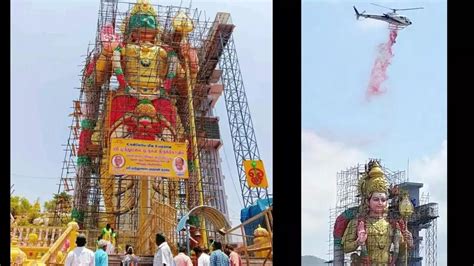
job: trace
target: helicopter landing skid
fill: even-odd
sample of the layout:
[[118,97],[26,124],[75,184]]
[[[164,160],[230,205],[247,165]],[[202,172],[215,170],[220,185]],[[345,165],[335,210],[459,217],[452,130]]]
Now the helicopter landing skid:
[[406,26],[402,26],[398,25],[389,24],[388,28],[391,30],[396,30],[396,31],[404,29]]

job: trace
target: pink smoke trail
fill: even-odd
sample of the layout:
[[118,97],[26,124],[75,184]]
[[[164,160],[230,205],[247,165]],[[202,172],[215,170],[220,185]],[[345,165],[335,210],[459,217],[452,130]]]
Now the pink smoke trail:
[[383,94],[386,90],[381,87],[382,83],[388,78],[386,73],[387,69],[391,62],[393,55],[392,48],[396,41],[397,33],[397,29],[391,29],[390,31],[389,40],[385,43],[379,45],[378,50],[378,54],[373,66],[367,92],[367,98]]

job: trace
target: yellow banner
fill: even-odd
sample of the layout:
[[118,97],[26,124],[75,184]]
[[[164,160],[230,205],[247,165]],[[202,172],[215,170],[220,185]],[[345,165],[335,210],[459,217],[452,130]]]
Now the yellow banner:
[[247,183],[249,187],[253,187],[266,188],[268,187],[268,183],[264,167],[263,162],[262,160],[244,160],[244,162],[243,162],[246,175]]
[[109,160],[109,175],[127,175],[150,176],[174,178],[188,178],[187,149],[186,143],[168,142],[143,140],[115,138],[111,140],[111,146]]

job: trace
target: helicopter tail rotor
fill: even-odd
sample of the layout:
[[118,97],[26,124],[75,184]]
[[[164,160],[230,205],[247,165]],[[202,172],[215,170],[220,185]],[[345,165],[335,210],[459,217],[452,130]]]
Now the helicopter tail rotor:
[[361,15],[362,16],[366,11],[364,10],[363,12],[359,12],[356,8],[357,7],[353,6],[355,13],[356,19],[360,20],[359,19]]
[[357,7],[353,6],[355,12],[356,18],[357,19],[359,19],[360,15],[360,14],[356,8]]

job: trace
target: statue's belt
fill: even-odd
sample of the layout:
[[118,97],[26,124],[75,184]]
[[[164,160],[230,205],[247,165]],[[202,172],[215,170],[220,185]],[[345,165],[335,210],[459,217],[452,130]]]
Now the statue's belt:
[[149,93],[151,94],[145,93],[131,93],[128,91],[126,91],[128,95],[129,94],[133,95],[138,94],[144,94],[148,96],[153,96],[159,98],[167,99],[170,100],[170,97],[167,91],[163,88],[158,89],[154,88],[145,88],[141,87],[137,88],[134,88],[130,86],[130,88],[136,91],[149,92],[147,91],[153,92],[151,91],[155,91],[158,93]]

